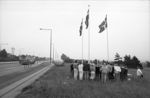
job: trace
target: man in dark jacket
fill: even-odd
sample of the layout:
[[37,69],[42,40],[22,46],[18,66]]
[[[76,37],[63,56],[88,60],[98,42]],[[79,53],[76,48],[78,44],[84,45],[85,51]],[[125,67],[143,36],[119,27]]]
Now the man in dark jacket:
[[70,65],[70,69],[71,77],[73,77],[74,76],[74,72],[73,63]]
[[88,62],[87,60],[83,67],[84,75],[84,79],[87,80],[89,79],[90,65],[88,63]]
[[122,81],[126,79],[127,79],[127,75],[128,71],[127,66],[126,68],[123,64],[121,67],[120,80]]

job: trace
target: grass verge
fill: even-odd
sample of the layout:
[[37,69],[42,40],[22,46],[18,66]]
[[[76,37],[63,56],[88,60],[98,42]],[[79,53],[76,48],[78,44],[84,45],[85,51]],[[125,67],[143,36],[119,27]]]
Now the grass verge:
[[[70,69],[69,64],[65,64],[65,66],[59,67],[55,66],[41,77],[34,82],[34,83],[23,89],[21,94],[20,94],[15,98],[150,98],[150,92],[149,94],[150,84],[150,76],[149,78],[150,73],[150,69],[145,69],[144,72],[144,78],[141,80],[133,79],[135,80],[121,82],[121,81],[116,82],[118,81],[109,82],[105,83],[105,84],[99,81],[92,81],[82,80],[84,81],[75,80],[71,77],[70,76]],[[135,72],[135,70],[131,70],[128,72]]]

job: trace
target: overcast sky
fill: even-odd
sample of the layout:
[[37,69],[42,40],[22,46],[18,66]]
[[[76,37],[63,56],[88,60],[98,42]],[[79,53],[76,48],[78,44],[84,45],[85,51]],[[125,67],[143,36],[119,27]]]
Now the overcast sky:
[[[98,33],[99,29],[98,27],[105,18],[106,14],[107,14],[108,25],[108,29],[109,49],[110,60],[113,60],[117,51],[122,57],[126,54],[130,54],[132,56],[137,56],[141,60],[150,60],[150,0],[135,0],[131,1],[127,0],[122,1],[116,0],[110,1],[112,0],[101,1],[93,0],[95,1],[90,0],[74,1],[63,0],[63,1],[59,0],[55,1],[45,0],[0,0],[0,43],[8,43],[8,45],[2,45],[1,47],[11,53],[11,48],[14,47],[15,49],[15,54],[19,55],[20,54],[32,54],[40,56],[44,56],[48,57],[50,52],[49,53],[50,39],[50,31],[41,31],[40,28],[51,28],[53,36],[53,42],[56,50],[58,54],[64,53],[72,58],[82,58],[81,51],[82,47],[81,40],[82,37],[79,36],[79,28],[81,23],[82,17],[85,22],[85,16],[86,18],[88,7],[88,3],[90,6],[90,29],[91,59],[107,59],[107,34],[106,29],[103,33]],[[85,24],[83,24],[83,41],[84,59],[88,59],[88,32],[85,28]]]

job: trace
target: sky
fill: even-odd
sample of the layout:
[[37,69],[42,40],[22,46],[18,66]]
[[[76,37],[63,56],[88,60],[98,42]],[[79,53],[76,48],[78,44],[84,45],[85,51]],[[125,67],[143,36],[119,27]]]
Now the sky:
[[[107,33],[108,35],[109,59],[114,60],[115,53],[119,53],[121,57],[129,54],[132,56],[137,56],[141,61],[150,60],[150,0],[125,0],[121,1],[117,0],[100,0],[102,1],[94,0],[83,0],[79,1],[59,0],[53,1],[55,0],[0,0],[0,38],[1,48],[4,49],[4,48],[9,52],[11,52],[11,48],[14,47],[16,55],[24,54],[28,54],[40,56],[45,57],[49,57],[50,51],[50,30],[41,30],[39,28],[52,29],[52,42],[54,46],[55,53],[59,57],[63,53],[71,58],[80,59],[82,58],[82,38],[79,34],[79,27],[83,18],[83,58],[88,60],[88,30],[85,26],[85,18],[87,14],[88,6],[89,4],[90,16],[89,24],[90,32],[90,59],[103,59],[107,60]],[[108,26],[107,30],[103,31],[102,33],[98,33],[100,28],[98,27],[105,18],[107,13],[107,18]]]

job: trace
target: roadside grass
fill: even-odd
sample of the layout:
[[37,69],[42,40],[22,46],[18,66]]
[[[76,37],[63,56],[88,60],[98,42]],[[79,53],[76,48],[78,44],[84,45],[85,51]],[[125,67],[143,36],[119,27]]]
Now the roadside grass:
[[14,72],[14,73],[2,76],[0,76],[0,89],[4,88],[4,87],[9,85],[27,76],[34,73],[35,72],[39,70],[48,65],[49,65],[49,63],[45,63],[47,62],[40,64],[40,65],[35,67],[27,68],[23,71]]
[[[145,69],[143,70],[144,74],[144,78],[140,80],[136,79],[135,77],[130,80],[132,81],[123,81],[125,82],[117,81],[110,81],[106,83],[102,83],[101,81],[96,81],[84,80],[82,81],[78,80],[74,80],[70,75],[70,69],[69,64],[65,64],[65,66],[59,67],[55,66],[38,79],[32,84],[28,86],[23,89],[21,94],[20,94],[15,98],[150,98],[150,69]],[[130,72],[128,73],[133,73],[137,72],[133,69],[132,69],[128,71]]]

